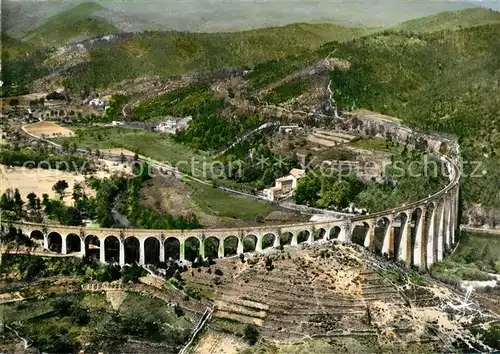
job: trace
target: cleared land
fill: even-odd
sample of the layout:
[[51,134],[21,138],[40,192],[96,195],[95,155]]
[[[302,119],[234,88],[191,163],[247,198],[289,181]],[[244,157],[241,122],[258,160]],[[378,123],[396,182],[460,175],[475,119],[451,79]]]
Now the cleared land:
[[76,134],[72,130],[63,127],[53,122],[49,122],[43,121],[35,123],[25,126],[24,128],[27,132],[41,138],[60,137],[72,137]]
[[[69,187],[66,192],[69,196],[73,191],[74,185],[77,183],[85,184],[86,176],[75,172],[67,172],[55,169],[45,169],[39,168],[31,169],[23,167],[14,167],[9,168],[4,165],[0,165],[1,189],[2,194],[7,188],[15,189],[19,189],[21,195],[24,199],[29,193],[33,192],[41,198],[42,194],[47,193],[51,198],[57,195],[52,189],[53,185],[60,180],[67,180]],[[129,168],[122,165],[116,165],[111,161],[100,160],[102,170],[98,171],[92,175],[99,178],[109,177],[111,173],[130,172]],[[91,195],[95,192],[91,189],[86,187],[86,192]],[[73,203],[72,199],[68,197],[64,201],[69,204]]]
[[179,165],[179,169],[184,172],[190,172],[202,177],[202,161],[209,161],[207,157],[197,153],[185,146],[177,143],[168,135],[163,133],[115,127],[87,127],[74,129],[76,136],[69,138],[61,138],[51,139],[60,145],[63,141],[75,142],[79,148],[87,148],[112,151],[121,151],[121,149],[136,152],[140,155],[146,156],[155,160],[169,164],[174,166]]
[[[208,228],[231,227],[242,227],[257,223],[256,218],[264,218],[276,209],[271,205],[263,201],[255,200],[240,196],[232,195],[211,187],[189,180],[184,183],[173,177],[156,177],[146,183],[148,184],[141,189],[141,205],[155,209],[159,212],[166,211],[176,216],[194,213],[202,225]],[[292,220],[295,214],[290,214]]]
[[248,346],[244,341],[232,335],[225,333],[208,330],[202,334],[198,341],[198,344],[194,347],[193,352],[195,354],[236,354],[247,348]]

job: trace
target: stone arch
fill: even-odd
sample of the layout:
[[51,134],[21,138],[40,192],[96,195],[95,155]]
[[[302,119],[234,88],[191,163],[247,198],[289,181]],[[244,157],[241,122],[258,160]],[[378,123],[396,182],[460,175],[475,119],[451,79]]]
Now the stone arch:
[[234,236],[235,235],[231,235],[226,237],[225,237],[223,241],[224,245],[224,256],[227,257],[237,255],[238,249],[238,244],[239,242],[238,237]]
[[325,239],[326,231],[324,228],[319,228],[315,230],[314,231],[312,237],[313,237],[313,241],[317,241]]
[[220,242],[220,240],[215,236],[208,236],[204,241],[204,247],[205,257],[209,257],[212,259],[217,259],[218,257],[218,253]]
[[151,264],[155,265],[159,263],[160,259],[160,242],[157,237],[152,237],[152,236],[145,239],[144,244],[144,250],[145,264]]
[[56,232],[52,232],[48,234],[48,248],[49,250],[54,252],[61,253],[62,245],[62,236],[58,233]]
[[261,246],[263,250],[269,248],[273,247],[276,239],[276,235],[272,233],[266,233],[262,238],[262,242]]
[[298,244],[309,241],[310,233],[308,230],[301,230],[297,235],[297,244]]
[[387,231],[390,226],[390,222],[388,218],[387,217],[383,217],[379,219],[378,219],[375,225],[374,236],[374,253],[380,255],[384,254],[383,253],[383,249],[385,238],[387,234]]
[[125,259],[125,263],[128,264],[132,264],[135,262],[139,263],[140,255],[140,242],[138,238],[134,236],[130,236],[125,239],[124,243]]
[[331,228],[329,234],[329,238],[327,239],[338,239],[339,236],[341,232],[341,228],[339,226],[335,226]]
[[120,256],[120,241],[117,236],[110,235],[112,236],[107,236],[104,240],[105,261],[110,263],[115,262],[119,262]]
[[405,227],[408,222],[409,218],[406,213],[403,212],[399,214],[394,218],[394,227],[393,248],[392,246],[393,252],[393,257],[392,257],[395,261],[399,260],[400,256],[400,251],[402,247],[406,247],[403,244],[402,246],[403,234]]
[[44,238],[44,237],[43,233],[39,230],[33,230],[30,234],[30,238],[36,240],[43,240]]
[[258,240],[257,236],[256,236],[252,234],[248,234],[250,235],[246,235],[243,239],[243,252],[254,252],[256,249],[257,242]]
[[291,245],[293,238],[293,234],[290,232],[285,232],[280,235],[280,244],[284,246],[285,245]]
[[184,243],[184,251],[185,259],[189,261],[194,262],[199,255],[201,242],[200,241],[197,237],[192,236],[192,237],[187,238]]
[[[362,225],[355,225],[352,232],[351,236],[352,242],[361,246],[365,246],[365,242],[370,226],[368,223],[364,222],[363,221]],[[337,238],[340,233],[341,229],[338,225],[331,229],[333,230],[335,229],[336,237],[334,238]]]
[[85,238],[85,253],[88,258],[92,259],[99,260],[100,254],[100,241],[98,237],[94,235],[87,235]]
[[66,252],[68,253],[81,252],[81,241],[80,237],[77,234],[71,233],[66,236]]
[[420,221],[422,217],[422,210],[421,208],[417,208],[412,212],[410,222],[410,232],[411,236],[410,245],[411,261],[411,265],[415,265],[415,249],[417,242],[418,229],[419,227]]
[[164,240],[165,253],[165,259],[167,260],[171,259],[175,260],[179,260],[180,258],[180,240],[175,237],[169,237]]
[[442,155],[447,155],[449,151],[449,148],[447,143],[445,142],[441,142],[439,146],[439,153]]
[[422,266],[426,267],[427,263],[432,263],[437,261],[437,246],[439,238],[438,232],[439,228],[440,219],[443,206],[443,198],[437,203],[431,202],[426,205],[426,210],[424,224],[423,245],[422,249],[425,255],[422,259]]

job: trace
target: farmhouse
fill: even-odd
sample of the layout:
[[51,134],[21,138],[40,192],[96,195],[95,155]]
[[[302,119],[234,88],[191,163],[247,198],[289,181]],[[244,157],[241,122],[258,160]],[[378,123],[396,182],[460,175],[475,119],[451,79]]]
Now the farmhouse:
[[292,169],[287,176],[281,177],[275,180],[275,186],[268,189],[264,190],[264,194],[269,201],[273,201],[285,198],[291,195],[292,191],[296,189],[297,185],[297,181],[305,175],[305,170],[301,169]]
[[160,123],[153,128],[157,131],[158,131],[171,134],[175,134],[178,132],[185,130],[188,126],[189,122],[192,120],[192,116],[188,116],[183,118],[171,117],[167,117],[167,120]]

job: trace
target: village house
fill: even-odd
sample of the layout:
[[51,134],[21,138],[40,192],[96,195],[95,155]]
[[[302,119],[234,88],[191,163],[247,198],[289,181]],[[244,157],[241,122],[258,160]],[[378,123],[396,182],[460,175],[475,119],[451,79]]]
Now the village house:
[[288,175],[279,178],[275,180],[275,186],[264,190],[264,194],[269,201],[274,201],[285,198],[291,196],[292,192],[296,189],[297,185],[297,181],[305,175],[305,170],[301,169],[292,169]]
[[170,117],[165,121],[161,122],[157,125],[154,128],[154,130],[162,132],[171,134],[175,134],[178,132],[185,130],[188,126],[189,123],[192,119],[191,115],[183,118]]
[[90,100],[89,103],[88,103],[90,107],[98,109],[105,109],[108,105],[109,107],[109,102],[106,100],[101,99],[97,98]]

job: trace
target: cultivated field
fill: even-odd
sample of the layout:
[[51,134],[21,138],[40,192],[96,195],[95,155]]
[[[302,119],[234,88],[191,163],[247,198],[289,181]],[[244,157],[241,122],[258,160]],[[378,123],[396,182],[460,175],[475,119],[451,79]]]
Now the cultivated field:
[[27,125],[23,128],[29,133],[42,138],[59,137],[73,137],[74,133],[72,130],[62,127],[55,123],[51,122],[47,122],[43,121],[44,122],[39,122]]

